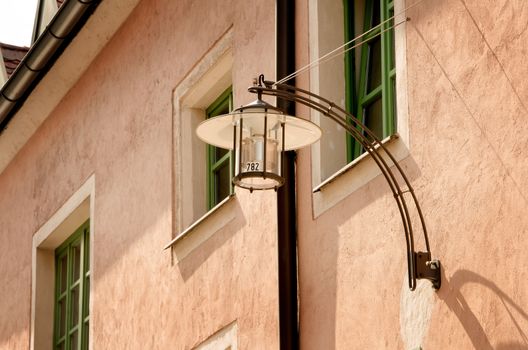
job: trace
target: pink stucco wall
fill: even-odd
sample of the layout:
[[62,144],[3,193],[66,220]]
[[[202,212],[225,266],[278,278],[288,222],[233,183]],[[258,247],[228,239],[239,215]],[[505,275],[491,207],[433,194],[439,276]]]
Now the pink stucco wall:
[[[180,263],[175,263],[169,250],[162,249],[178,232],[172,232],[172,112],[172,90],[232,25],[234,61],[238,68],[233,75],[236,102],[248,98],[244,93],[251,77],[262,71],[272,76],[274,70],[274,5],[266,1],[167,1],[142,1],[129,18],[73,88],[0,176],[0,316],[0,349],[27,349],[29,345],[31,292],[31,237],[79,187],[90,175],[95,174],[95,213],[93,218],[92,311],[90,317],[93,349],[189,349],[233,321],[238,322],[238,348],[277,348],[278,339],[276,237],[275,208],[273,193],[253,195],[242,193],[237,198],[237,218]],[[258,61],[252,60],[256,52],[260,56]],[[202,16],[208,13],[206,24]]]
[[[439,258],[443,264],[442,289],[433,295],[422,289],[411,295],[406,289],[405,241],[395,203],[383,178],[379,176],[316,219],[312,215],[311,180],[307,175],[299,178],[299,212],[300,324],[302,349],[397,349],[420,345],[425,349],[525,349],[528,345],[528,291],[526,262],[528,258],[527,171],[528,128],[526,123],[528,90],[525,77],[528,73],[526,61],[528,9],[524,1],[492,1],[464,0],[426,1],[409,10],[407,16],[412,18],[406,25],[407,65],[407,91],[397,91],[407,95],[409,103],[410,155],[400,163],[409,176],[422,206],[428,227],[433,257]],[[299,174],[310,174],[310,153],[304,149],[299,156]],[[307,46],[300,46],[299,67],[307,62]],[[297,1],[300,11],[307,11],[307,1]],[[297,81],[307,87],[308,76]],[[420,239],[418,248],[424,249]]]
[[[93,349],[190,349],[232,321],[238,322],[238,349],[278,349],[278,306],[275,194],[237,191],[236,218],[179,263],[164,247],[174,236],[173,172],[173,90],[231,26],[233,31],[235,106],[254,99],[245,92],[251,78],[262,72],[273,77],[274,65],[275,6],[273,1],[143,0],[78,82],[0,176],[0,349],[28,349],[30,336],[32,236],[93,173],[95,180],[92,279],[93,290],[91,320]],[[412,19],[405,25],[407,85],[405,91],[409,109],[409,156],[400,161],[415,189],[425,215],[433,257],[442,260],[442,290],[433,293],[426,282],[413,293],[407,291],[405,243],[397,208],[384,180],[380,175],[314,219],[310,149],[301,150],[297,159],[300,337],[301,349],[408,349],[420,345],[425,349],[522,349],[528,347],[527,230],[527,107],[528,93],[526,55],[528,8],[521,0],[423,0],[406,14]],[[302,66],[309,61],[308,0],[296,0],[297,66]],[[309,87],[309,73],[296,78],[300,86]],[[423,249],[423,243],[417,234],[417,249]],[[309,115],[300,105],[298,114]]]

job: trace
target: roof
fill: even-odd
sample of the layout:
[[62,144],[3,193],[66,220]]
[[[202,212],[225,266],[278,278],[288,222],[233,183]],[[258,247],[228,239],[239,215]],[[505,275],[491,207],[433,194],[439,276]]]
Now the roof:
[[0,175],[24,145],[51,113],[64,96],[75,84],[100,52],[130,15],[141,0],[119,0],[113,1],[91,0],[66,0],[63,4],[43,32],[37,39],[12,75],[0,89]]
[[10,77],[23,58],[25,56],[29,49],[28,47],[20,47],[4,43],[0,43],[0,47],[3,60],[6,70],[8,79]]

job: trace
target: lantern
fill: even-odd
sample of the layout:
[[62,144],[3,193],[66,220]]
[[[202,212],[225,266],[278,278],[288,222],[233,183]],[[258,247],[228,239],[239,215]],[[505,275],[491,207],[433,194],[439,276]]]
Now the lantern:
[[204,121],[197,127],[196,132],[199,138],[214,146],[235,150],[235,175],[232,182],[237,186],[251,190],[257,190],[276,189],[284,183],[283,172],[283,155],[284,151],[296,149],[309,145],[317,141],[321,136],[321,131],[318,126],[307,120],[285,114],[279,109],[259,99],[249,104],[241,107],[228,114],[218,116]]

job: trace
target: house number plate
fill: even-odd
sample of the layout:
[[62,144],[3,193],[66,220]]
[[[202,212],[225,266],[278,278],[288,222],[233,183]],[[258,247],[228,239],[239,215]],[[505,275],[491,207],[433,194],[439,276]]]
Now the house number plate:
[[259,162],[246,162],[245,168],[245,172],[256,171],[262,171],[261,163]]

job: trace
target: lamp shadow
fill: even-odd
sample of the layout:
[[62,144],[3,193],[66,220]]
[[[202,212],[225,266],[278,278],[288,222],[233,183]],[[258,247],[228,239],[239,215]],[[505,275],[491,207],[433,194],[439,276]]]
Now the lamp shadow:
[[[512,309],[525,320],[528,321],[528,314],[522,307],[517,304],[503,291],[492,281],[485,278],[472,271],[461,269],[463,270],[457,270],[449,280],[443,275],[443,284],[439,296],[456,316],[460,322],[471,341],[475,349],[484,350],[493,349],[506,350],[519,349],[524,350],[528,349],[528,337],[526,331],[521,326],[512,311]],[[500,300],[522,340],[522,342],[513,341],[503,342],[493,347],[486,333],[475,314],[471,309],[461,292],[461,288],[467,283],[475,283],[485,287],[492,291]]]
[[[368,220],[368,214],[363,210],[386,197],[396,209],[397,204],[391,200],[392,195],[391,190],[385,179],[381,173],[338,202],[311,222],[309,238],[300,237],[299,259],[300,279],[300,321],[301,347],[308,349],[336,349],[343,339],[338,339],[337,321],[338,317],[338,287],[340,278],[338,274],[339,263],[337,259],[340,254],[340,242],[342,233],[339,228],[346,224],[353,217],[359,215]],[[397,211],[393,213],[394,233],[400,236],[395,239],[399,242],[397,254],[401,254],[401,260],[406,265],[401,267],[407,269],[405,237]],[[411,155],[399,161],[408,179],[411,183],[421,176],[420,169]],[[369,233],[359,230],[353,230],[346,233],[350,241],[356,241],[363,245],[367,242],[359,237]],[[317,255],[317,263],[315,267],[309,263],[313,258],[313,254],[307,254],[316,245],[320,251],[325,253]],[[420,250],[424,239],[416,233],[416,249]],[[356,276],[359,285],[363,279],[370,279],[369,274]],[[396,178],[401,187],[405,189],[402,179],[396,173]],[[400,266],[391,265],[391,269],[400,272]],[[379,236],[379,246],[385,242]],[[411,216],[414,207],[410,204]],[[393,165],[390,170],[397,172]],[[372,273],[382,273],[380,269]],[[310,266],[313,270],[309,270],[306,266]],[[342,216],[338,213],[347,213]]]

